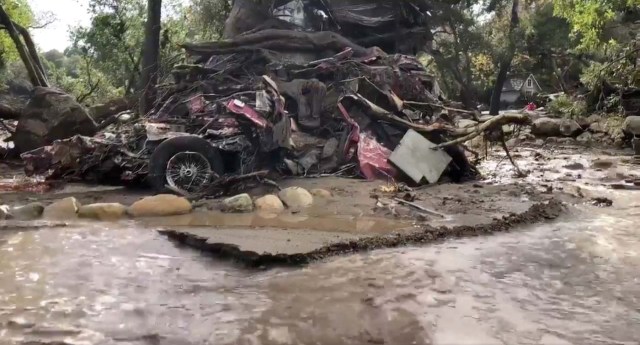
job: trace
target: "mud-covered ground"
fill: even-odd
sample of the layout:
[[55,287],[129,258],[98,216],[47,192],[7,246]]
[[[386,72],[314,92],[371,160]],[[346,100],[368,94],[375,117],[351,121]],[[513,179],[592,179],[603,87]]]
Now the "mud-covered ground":
[[[372,183],[336,180],[354,188],[344,197],[338,185],[319,184],[324,179],[292,180],[332,190],[335,196],[307,211],[318,218],[292,213],[272,222],[289,224],[291,233],[314,227],[342,238],[338,243],[301,257],[317,260],[301,267],[253,271],[202,255],[199,251],[177,246],[153,230],[191,224],[195,228],[233,232],[264,229],[252,215],[234,219],[211,210],[218,204],[211,202],[189,217],[108,223],[71,221],[66,227],[16,228],[0,232],[0,344],[176,345],[181,344],[357,344],[477,344],[588,345],[636,344],[640,338],[637,326],[640,295],[637,282],[640,204],[634,183],[638,178],[638,168],[627,152],[593,150],[585,152],[573,147],[547,146],[516,149],[520,166],[532,172],[525,179],[513,179],[511,168],[497,152],[482,167],[487,179],[463,185],[433,186],[417,191],[418,203],[449,215],[461,209],[487,224],[470,226],[452,219],[419,219],[397,212],[397,217],[375,207],[376,200],[368,196],[378,187]],[[118,200],[128,204],[146,193],[126,191],[87,191],[85,186],[67,186],[65,193],[28,196],[51,201],[65,195],[75,195],[85,202]],[[485,195],[496,200],[488,204],[437,205],[454,194]],[[509,210],[506,200],[539,204],[523,214],[487,216],[481,210],[500,214]],[[3,201],[25,202],[26,194],[2,194]],[[397,235],[383,234],[391,224]],[[531,191],[511,197],[509,191]],[[313,225],[326,217],[327,223]]]
[[[286,211],[281,215],[245,214],[225,214],[220,211],[220,200],[198,201],[196,209],[191,215],[139,220],[141,226],[158,230],[172,239],[219,257],[230,258],[253,266],[306,263],[330,256],[382,248],[435,242],[446,238],[482,235],[557,218],[566,205],[581,204],[605,207],[608,201],[589,189],[579,187],[626,188],[633,189],[640,178],[629,152],[592,149],[585,153],[579,147],[557,144],[540,146],[531,145],[513,149],[513,154],[521,168],[527,172],[526,178],[514,177],[514,170],[500,151],[494,150],[482,166],[484,176],[481,180],[460,184],[445,183],[414,188],[408,188],[380,181],[367,181],[337,177],[295,178],[278,181],[280,187],[298,186],[308,189],[323,188],[333,195],[329,198],[315,198],[313,207],[304,210]],[[2,203],[16,205],[37,201],[48,203],[67,196],[74,196],[83,204],[99,202],[119,202],[127,205],[148,194],[147,189],[134,190],[114,187],[62,184],[45,193],[11,192],[2,194]],[[278,192],[274,186],[262,186],[249,191],[253,197]],[[4,168],[3,181],[7,182],[12,173],[20,180],[20,171]]]

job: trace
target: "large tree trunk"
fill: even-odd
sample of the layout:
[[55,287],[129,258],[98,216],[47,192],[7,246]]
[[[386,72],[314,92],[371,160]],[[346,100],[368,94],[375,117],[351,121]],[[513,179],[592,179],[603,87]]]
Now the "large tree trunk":
[[509,71],[511,67],[512,61],[516,51],[516,30],[519,24],[519,17],[518,13],[519,5],[519,0],[513,0],[512,6],[510,27],[509,32],[509,40],[507,50],[502,60],[499,64],[499,69],[491,98],[490,107],[490,115],[498,115],[500,108],[500,99],[503,86],[507,79]]
[[20,34],[15,24],[1,5],[0,6],[0,24],[6,29],[16,48],[24,64],[32,84],[35,86],[49,87],[41,65],[37,65],[40,61],[32,41],[26,29],[20,27],[27,43],[32,49],[28,50],[20,39]]
[[145,39],[143,51],[142,73],[140,83],[142,94],[140,101],[140,114],[145,115],[152,109],[156,94],[156,86],[158,82],[158,76],[160,52],[161,18],[161,14],[162,0],[148,0],[148,10],[147,19],[145,27]]

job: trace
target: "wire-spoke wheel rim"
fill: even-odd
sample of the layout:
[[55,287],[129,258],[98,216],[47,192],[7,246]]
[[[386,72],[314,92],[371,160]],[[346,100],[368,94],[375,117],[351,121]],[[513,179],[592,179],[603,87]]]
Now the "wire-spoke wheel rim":
[[211,180],[213,175],[211,165],[207,159],[202,154],[195,152],[181,152],[176,154],[167,162],[166,173],[166,180],[168,185],[173,188],[191,194],[202,191]]

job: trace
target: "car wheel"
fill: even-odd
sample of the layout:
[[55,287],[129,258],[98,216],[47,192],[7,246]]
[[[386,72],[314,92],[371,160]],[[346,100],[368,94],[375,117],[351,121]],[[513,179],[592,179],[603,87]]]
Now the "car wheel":
[[148,179],[152,187],[158,192],[179,191],[183,194],[193,195],[202,192],[211,182],[224,173],[224,167],[220,152],[204,139],[196,136],[182,136],[165,140],[155,149],[150,158]]

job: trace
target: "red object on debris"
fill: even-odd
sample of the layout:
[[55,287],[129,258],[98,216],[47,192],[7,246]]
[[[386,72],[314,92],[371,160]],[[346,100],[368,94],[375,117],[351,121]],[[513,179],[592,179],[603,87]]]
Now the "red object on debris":
[[392,151],[380,144],[370,132],[366,131],[360,131],[359,125],[349,116],[348,112],[341,103],[338,103],[338,107],[345,120],[353,127],[344,149],[345,157],[350,157],[350,152],[357,143],[357,155],[361,173],[369,180],[394,178],[398,172],[388,161]]
[[357,154],[361,172],[368,180],[381,179],[393,179],[397,172],[396,170],[388,161],[392,151],[385,147],[376,140],[372,134],[366,131],[362,131],[359,136],[358,149]]
[[537,108],[538,107],[534,104],[536,103],[531,102],[527,105],[526,110],[529,111],[535,111]]
[[244,102],[234,99],[227,102],[226,107],[231,111],[236,114],[243,115],[248,119],[261,128],[265,128],[270,126],[269,122],[253,108],[247,105]]
[[203,112],[205,109],[206,104],[204,98],[201,93],[189,99],[188,104],[189,109],[191,114],[195,114]]

